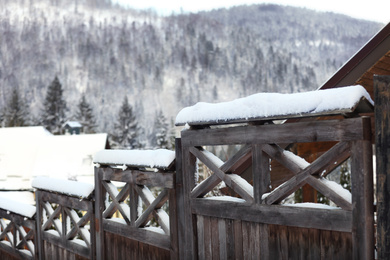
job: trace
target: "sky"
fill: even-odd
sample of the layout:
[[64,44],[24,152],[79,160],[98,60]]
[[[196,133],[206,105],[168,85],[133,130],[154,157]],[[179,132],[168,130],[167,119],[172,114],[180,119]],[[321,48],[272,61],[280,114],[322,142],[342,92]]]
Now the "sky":
[[386,24],[390,21],[390,0],[372,0],[368,1],[344,0],[328,0],[324,1],[314,0],[270,0],[266,1],[252,0],[193,0],[189,1],[169,0],[113,0],[119,3],[137,9],[145,9],[152,8],[161,14],[170,14],[173,12],[178,13],[182,11],[187,12],[194,12],[226,7],[226,8],[237,5],[269,3],[302,7],[319,11],[340,13],[357,18],[379,22]]

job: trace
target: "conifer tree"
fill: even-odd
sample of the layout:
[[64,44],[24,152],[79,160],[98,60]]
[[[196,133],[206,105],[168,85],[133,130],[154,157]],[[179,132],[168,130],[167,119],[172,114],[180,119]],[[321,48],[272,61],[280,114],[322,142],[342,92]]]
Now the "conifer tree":
[[49,131],[54,134],[61,134],[62,127],[66,120],[66,114],[67,108],[66,103],[63,97],[63,91],[62,86],[57,76],[56,76],[48,88],[41,113],[41,122],[44,127]]
[[170,144],[168,134],[168,124],[166,119],[162,111],[160,109],[156,114],[155,118],[153,135],[151,136],[151,140],[152,146],[156,147],[157,148],[169,149],[170,148]]
[[125,97],[119,111],[118,117],[117,121],[114,126],[114,131],[111,135],[111,146],[114,148],[132,149],[136,149],[143,148],[139,139],[140,131],[136,117],[133,112],[133,108],[129,103],[127,97]]
[[3,119],[3,126],[6,127],[15,127],[24,126],[28,125],[28,111],[27,106],[25,102],[20,96],[19,92],[17,88],[14,88],[12,92],[10,100],[8,101],[6,106],[4,110]]
[[88,103],[86,99],[85,94],[83,94],[78,105],[78,109],[75,116],[77,121],[81,122],[80,123],[83,127],[83,132],[88,134],[91,133],[96,133],[96,129],[97,125],[96,124],[96,120],[91,107],[89,103]]

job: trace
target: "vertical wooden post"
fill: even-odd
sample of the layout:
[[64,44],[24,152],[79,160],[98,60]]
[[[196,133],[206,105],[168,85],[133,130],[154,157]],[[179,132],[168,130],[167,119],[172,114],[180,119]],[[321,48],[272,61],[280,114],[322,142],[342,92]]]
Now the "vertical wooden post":
[[[262,145],[256,144],[252,146],[252,162],[254,197],[254,202],[259,205],[262,201],[262,195],[270,190],[269,186],[271,185],[270,176],[270,166],[269,157],[262,149]],[[269,233],[268,224],[259,224],[260,246],[260,252],[259,259],[269,259],[269,239],[268,241]]]
[[351,171],[352,193],[352,202],[353,206],[352,213],[352,232],[353,254],[353,259],[374,259],[374,222],[373,199],[373,176],[372,155],[371,132],[371,121],[369,117],[363,118],[364,132],[363,140],[360,140],[352,142],[351,153]]
[[105,195],[103,191],[102,178],[103,169],[95,167],[95,177],[94,175],[95,183],[95,218],[96,240],[96,259],[100,260],[105,258],[105,247],[104,241],[103,218],[104,204],[105,198],[104,194]]
[[252,159],[253,169],[252,167],[253,175],[254,200],[256,204],[260,204],[262,200],[261,198],[263,194],[269,191],[270,181],[270,173],[269,158],[266,153],[263,152],[261,145],[255,144],[252,148],[252,155],[253,153]]
[[190,195],[191,191],[194,186],[194,175],[196,167],[196,159],[189,151],[189,147],[183,147],[181,143],[181,139],[176,139],[176,182],[177,204],[178,228],[179,250],[179,259],[197,259],[196,248],[197,248],[196,239],[196,221],[194,224],[193,214],[192,216],[190,201]]
[[[174,260],[178,260],[179,259],[178,250],[178,229],[177,214],[178,206],[177,208],[176,195],[176,190],[177,189],[173,188],[169,190],[169,210],[170,230],[170,236],[171,246],[170,255],[170,259]],[[176,182],[176,174],[174,174],[173,180],[174,186]]]
[[390,76],[374,76],[375,115],[376,160],[377,209],[377,241],[378,259],[390,259],[390,177],[390,99]]
[[42,235],[42,210],[41,197],[41,193],[38,189],[35,193],[36,203],[36,233],[37,235],[36,240],[38,252],[39,260],[43,260],[44,258],[43,240]]

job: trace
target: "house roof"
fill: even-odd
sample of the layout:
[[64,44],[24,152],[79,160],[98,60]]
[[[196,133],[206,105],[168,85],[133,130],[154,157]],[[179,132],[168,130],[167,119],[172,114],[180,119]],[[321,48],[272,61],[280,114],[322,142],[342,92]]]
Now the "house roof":
[[390,75],[390,23],[385,26],[372,38],[328,80],[319,89],[325,89],[356,84],[364,86],[368,93],[373,97],[373,74],[382,75]]
[[55,136],[46,131],[43,127],[23,127],[19,128],[0,128],[0,190],[27,190],[31,189],[31,180],[36,176],[49,176],[67,179],[67,178],[88,179],[93,180],[93,164],[92,160],[93,156],[96,152],[106,148],[107,134],[62,135]]

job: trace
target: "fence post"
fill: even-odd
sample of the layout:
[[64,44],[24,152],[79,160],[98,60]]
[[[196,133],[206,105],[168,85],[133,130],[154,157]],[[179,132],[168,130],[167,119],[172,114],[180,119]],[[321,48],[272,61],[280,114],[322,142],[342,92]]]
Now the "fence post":
[[376,160],[376,174],[377,196],[377,241],[378,259],[390,259],[390,220],[388,216],[390,215],[390,145],[389,147],[390,139],[390,76],[374,76],[375,115]]
[[36,244],[37,244],[36,248],[38,252],[37,252],[39,259],[39,260],[43,260],[44,258],[43,254],[44,254],[43,246],[42,231],[42,207],[40,199],[41,199],[41,192],[38,190],[37,189],[35,193],[36,205]]
[[100,260],[105,258],[105,248],[104,239],[103,220],[104,200],[104,196],[102,184],[102,169],[97,167],[95,167],[95,177],[94,175],[95,183],[95,218],[96,240],[96,259]]
[[194,176],[196,168],[196,158],[190,152],[188,147],[183,147],[180,139],[176,139],[176,185],[177,203],[178,229],[179,251],[179,259],[197,259],[196,250],[196,232],[193,214],[192,215],[190,201],[191,191],[195,184],[194,180],[195,176]]
[[352,141],[351,150],[351,171],[352,193],[352,227],[353,259],[374,259],[374,222],[373,199],[373,178],[372,155],[371,130],[370,118],[368,117],[363,118],[364,134],[363,140]]

